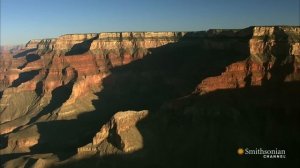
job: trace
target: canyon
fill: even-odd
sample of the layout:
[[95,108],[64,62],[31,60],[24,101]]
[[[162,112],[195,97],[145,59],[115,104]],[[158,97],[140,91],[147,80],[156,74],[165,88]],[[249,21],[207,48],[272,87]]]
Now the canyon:
[[[300,130],[300,107],[297,98],[300,94],[300,26],[253,26],[243,29],[212,29],[207,31],[189,32],[131,32],[68,34],[50,39],[32,39],[24,46],[9,48],[1,47],[0,68],[0,157],[2,167],[156,167],[236,167],[240,165],[254,166],[258,164],[268,166],[299,166]],[[288,158],[279,163],[259,158],[242,158],[235,153],[239,147],[285,148]]]

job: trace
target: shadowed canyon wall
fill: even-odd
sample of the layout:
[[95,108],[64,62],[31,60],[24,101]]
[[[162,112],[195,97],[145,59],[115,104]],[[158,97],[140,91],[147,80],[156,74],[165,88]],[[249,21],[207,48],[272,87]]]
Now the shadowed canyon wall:
[[[285,148],[290,150],[289,164],[297,164],[297,154],[292,148],[299,146],[299,114],[295,112],[300,109],[292,96],[299,96],[300,64],[300,28],[289,26],[262,26],[236,30],[215,29],[197,32],[130,32],[108,33],[69,34],[53,39],[30,40],[24,48],[18,49],[18,53],[1,52],[0,63],[0,135],[1,147],[0,152],[4,167],[32,166],[83,167],[96,167],[102,164],[113,168],[112,161],[120,163],[114,166],[124,165],[136,167],[135,162],[142,166],[167,167],[182,167],[186,165],[197,166],[218,166],[222,165],[233,166],[245,163],[253,166],[261,161],[237,160],[234,151],[240,145],[256,145],[267,146],[267,141],[272,145],[286,144]],[[218,159],[224,155],[226,160]]]

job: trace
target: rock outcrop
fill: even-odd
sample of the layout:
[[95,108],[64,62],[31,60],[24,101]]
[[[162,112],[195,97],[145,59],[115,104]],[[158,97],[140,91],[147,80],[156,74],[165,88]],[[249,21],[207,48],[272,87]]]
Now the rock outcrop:
[[[142,111],[129,111],[119,112],[114,115],[110,121],[102,126],[100,130],[93,139],[93,142],[85,146],[78,148],[78,154],[93,153],[98,152],[102,155],[116,153],[114,152],[119,152],[130,153],[138,150],[143,148],[143,138],[138,129],[136,125],[137,123],[148,115],[148,110]],[[103,151],[102,148],[106,148],[108,150]]]
[[39,143],[39,138],[38,130],[37,126],[30,126],[16,133],[13,133],[8,136],[7,145],[5,148],[0,150],[0,153],[3,154],[15,153],[24,152],[30,152],[30,148]]
[[28,49],[36,49],[38,45],[41,41],[40,39],[34,39],[32,40],[31,40],[24,46]]
[[36,155],[25,155],[19,158],[11,160],[6,163],[5,163],[4,167],[9,167],[7,168],[14,167],[26,167],[26,165],[31,165],[32,168],[47,168],[53,166],[53,163],[59,161],[59,158],[56,156],[52,154],[38,154]]
[[210,77],[202,81],[200,85],[197,87],[196,92],[205,93],[217,90],[217,89],[240,88],[248,86],[258,86],[270,82],[277,83],[285,81],[291,81],[300,80],[299,58],[300,47],[299,49],[300,35],[300,28],[296,27],[292,28],[288,27],[253,27],[253,34],[249,42],[249,50],[250,56],[246,60],[231,64],[226,69],[226,71],[219,76],[214,77]]

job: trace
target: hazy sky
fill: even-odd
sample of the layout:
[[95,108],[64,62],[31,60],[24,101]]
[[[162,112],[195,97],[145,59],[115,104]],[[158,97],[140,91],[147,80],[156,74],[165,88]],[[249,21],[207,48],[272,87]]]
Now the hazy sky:
[[300,19],[300,7],[299,0],[1,0],[1,45],[20,44],[25,43],[31,39],[39,38],[56,37],[63,34],[72,33],[102,32],[123,31],[186,31],[205,30],[211,28],[243,28],[252,25],[299,25]]

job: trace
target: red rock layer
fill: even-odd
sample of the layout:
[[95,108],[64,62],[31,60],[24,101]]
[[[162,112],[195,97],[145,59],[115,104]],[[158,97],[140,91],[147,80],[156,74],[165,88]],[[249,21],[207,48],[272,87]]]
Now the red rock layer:
[[[219,76],[206,78],[197,86],[196,91],[202,94],[205,93],[220,89],[236,88],[240,88],[248,86],[262,85],[265,82],[283,73],[286,73],[283,81],[287,81],[300,80],[300,60],[299,62],[300,54],[300,49],[299,44],[300,38],[300,28],[274,27],[255,27],[253,30],[253,37],[250,39],[249,44],[250,55],[247,60],[234,63],[226,67],[226,71]],[[286,69],[294,69],[291,73]],[[276,73],[272,73],[275,69]],[[298,37],[295,40],[294,36]]]
[[[230,66],[226,67],[226,71],[219,76],[206,78],[206,79],[201,82],[198,86],[196,90],[199,92],[204,93],[210,92],[219,89],[240,88],[247,86],[245,85],[261,85],[262,81],[266,74],[266,67],[265,67],[259,63],[249,60],[247,61],[241,61],[230,65]],[[247,76],[250,79],[246,80]]]

